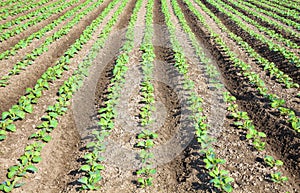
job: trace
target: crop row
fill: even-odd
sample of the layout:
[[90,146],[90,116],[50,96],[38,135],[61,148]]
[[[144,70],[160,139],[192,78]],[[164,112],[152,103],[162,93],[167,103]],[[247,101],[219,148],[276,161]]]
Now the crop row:
[[10,16],[13,16],[26,11],[32,9],[36,7],[41,6],[49,2],[49,0],[40,0],[42,1],[35,2],[31,2],[27,4],[24,7],[24,5],[18,9],[12,10],[4,13],[0,15],[0,18],[1,20],[6,19]]
[[153,168],[151,160],[154,156],[150,151],[154,144],[154,139],[159,136],[153,131],[148,130],[147,127],[150,126],[153,121],[151,118],[152,113],[155,109],[154,105],[155,101],[154,94],[154,85],[152,84],[153,76],[153,63],[155,58],[154,47],[152,43],[153,36],[154,32],[153,23],[153,14],[154,0],[149,0],[146,9],[146,16],[145,21],[146,25],[144,38],[139,50],[143,51],[142,58],[142,62],[143,80],[141,84],[141,91],[142,101],[143,105],[140,110],[140,119],[141,125],[145,128],[137,135],[137,139],[140,141],[134,145],[142,150],[139,155],[142,161],[142,165],[140,169],[136,171],[136,174],[140,176],[137,181],[138,182],[138,186],[144,188],[144,187],[152,185],[153,177],[150,176],[156,173],[156,169]]
[[[58,91],[58,97],[55,104],[48,107],[45,114],[42,118],[42,123],[35,129],[39,130],[28,137],[34,141],[25,147],[25,153],[18,159],[19,161],[18,165],[11,166],[8,170],[7,175],[8,179],[0,185],[0,191],[9,192],[13,189],[21,186],[24,183],[19,183],[22,178],[26,176],[28,172],[36,172],[37,168],[33,165],[42,161],[40,154],[45,144],[51,140],[51,136],[49,135],[58,125],[58,119],[66,113],[74,92],[83,85],[83,80],[86,75],[87,77],[88,67],[91,66],[97,54],[98,46],[103,46],[117,17],[122,12],[121,8],[110,21],[107,25],[106,29],[102,31],[97,40],[96,48],[94,45],[92,50],[82,63],[79,64],[78,68],[74,71],[72,76],[67,79]],[[91,39],[93,32],[97,29],[99,25],[118,1],[116,0],[111,3],[108,6],[83,32],[80,37],[69,49],[57,64],[61,69],[65,69],[69,63],[61,62],[66,57],[71,59],[70,52],[78,53],[82,47],[85,44]],[[79,51],[73,48],[77,48],[80,45]]]
[[289,26],[291,26],[295,29],[299,31],[299,25],[298,23],[283,16],[281,16],[272,11],[270,11],[263,9],[256,5],[254,5],[248,2],[244,2],[245,5],[249,6],[249,7],[258,11],[261,13],[265,14],[279,21],[280,21]]
[[[200,153],[204,155],[204,159],[205,167],[209,172],[212,179],[210,181],[215,187],[227,192],[232,192],[233,188],[230,184],[233,182],[233,178],[229,177],[229,172],[225,170],[220,169],[220,164],[226,163],[224,159],[217,158],[215,151],[212,147],[213,138],[209,136],[208,131],[209,125],[205,122],[207,122],[207,118],[203,114],[203,110],[202,105],[203,99],[195,91],[195,83],[189,78],[188,73],[188,64],[185,57],[184,52],[177,38],[176,33],[176,29],[172,22],[170,14],[170,10],[168,10],[167,4],[166,0],[162,0],[162,11],[165,16],[165,21],[167,26],[169,30],[171,43],[173,48],[175,59],[175,63],[174,65],[178,70],[184,77],[184,88],[190,90],[188,98],[189,109],[193,114],[189,117],[194,124],[196,137],[201,147]],[[186,20],[184,20],[183,14],[176,0],[172,0],[172,5],[176,15],[181,21],[181,23],[186,23]]]
[[[254,5],[259,6],[261,8],[274,13],[275,14],[280,15],[280,16],[289,18],[291,21],[287,23],[289,25],[294,24],[295,21],[296,23],[299,21],[299,17],[298,13],[294,14],[296,13],[293,14],[287,11],[284,11],[275,7],[273,7],[269,5],[264,2],[259,1],[255,0],[247,0],[248,2],[253,4]],[[298,28],[294,28],[297,29],[298,31],[300,30],[299,26]]]
[[[1,34],[0,38],[0,42],[2,42],[8,39],[13,37],[18,34],[19,34],[24,31],[30,27],[35,25],[42,21],[46,20],[47,19],[52,15],[54,14],[58,14],[60,12],[64,10],[63,7],[63,5],[62,5],[48,12],[45,12],[41,15],[25,23],[19,25],[12,29],[6,31],[2,34]],[[64,3],[64,5],[68,5],[70,6],[73,4],[68,3]],[[55,6],[60,3],[63,3],[59,1],[55,5]],[[49,8],[51,7],[49,4]],[[42,11],[44,11],[43,9]]]
[[58,40],[67,35],[72,29],[77,24],[89,13],[96,9],[96,8],[100,6],[103,1],[97,1],[97,2],[89,6],[88,8],[81,12],[76,15],[67,25],[63,26],[60,30],[55,32],[52,36],[46,38],[46,40],[38,47],[34,49],[31,53],[27,54],[26,55],[21,61],[17,62],[9,72],[8,74],[2,77],[1,78],[1,86],[4,87],[8,85],[9,84],[9,80],[12,76],[20,74],[21,71],[26,69],[26,67],[33,64],[37,57],[48,51],[48,47],[53,43]]
[[238,16],[230,12],[231,11],[236,13],[237,14],[241,15],[241,14],[231,7],[219,0],[214,1],[210,0],[208,0],[208,2],[218,9],[218,10],[226,15],[234,22],[243,30],[248,32],[251,36],[263,43],[267,45],[270,50],[275,52],[279,52],[289,61],[290,65],[294,65],[299,68],[300,68],[300,58],[294,53],[288,50],[282,46],[273,42],[272,40],[268,39],[267,40],[263,34],[257,33],[246,25],[243,20],[239,19]]
[[48,11],[49,9],[54,7],[60,4],[61,2],[62,1],[57,1],[47,6],[42,7],[36,10],[25,15],[21,16],[17,18],[6,22],[7,23],[0,24],[0,30],[7,29],[15,25],[19,25],[22,21],[26,20],[39,15],[43,13]]
[[[284,38],[282,35],[277,33],[273,30],[269,29],[266,27],[262,26],[256,21],[248,17],[242,13],[235,9],[231,6],[227,4],[223,2],[222,1],[222,5],[224,5],[226,4],[226,7],[225,8],[241,18],[246,22],[254,26],[261,32],[268,35],[269,36],[273,39],[278,41],[284,43],[287,47],[296,49],[299,48],[300,48],[297,44],[288,39]],[[233,1],[229,1],[232,2],[236,6],[240,5],[238,3],[234,3]]]
[[[281,23],[271,20],[263,15],[256,12],[255,10],[251,9],[248,7],[237,1],[235,1],[229,0],[228,2],[232,3],[232,4],[246,12],[246,13],[254,16],[260,20],[267,23],[272,26],[273,26],[277,29],[281,30],[282,32],[286,32],[296,39],[298,39],[300,38],[300,34],[289,28],[284,27]],[[299,47],[296,43],[288,41],[284,39],[283,39],[281,35],[278,35],[271,30],[267,30],[264,28],[259,27],[261,26],[257,26],[257,28],[263,31],[266,31],[267,34],[270,34],[270,37],[277,36],[279,36],[274,38],[278,40],[278,41],[282,41],[286,43],[287,46],[293,48],[297,48]],[[248,23],[253,23],[253,21],[251,21]],[[256,24],[254,23],[254,25],[258,25]]]
[[11,5],[13,6],[8,6],[1,9],[0,10],[0,14],[6,13],[12,10],[15,10],[24,6],[24,4],[28,3],[30,0],[26,0],[22,3],[19,3],[21,2]]
[[243,39],[230,31],[221,21],[218,17],[214,14],[203,4],[199,1],[197,1],[198,5],[211,17],[222,31],[227,33],[232,40],[233,40],[240,46],[248,53],[250,57],[254,58],[256,62],[257,63],[270,73],[270,75],[275,77],[278,82],[282,83],[288,88],[299,88],[298,84],[293,82],[292,78],[291,78],[286,74],[278,69],[274,63],[266,59],[256,52],[247,42],[243,41]]
[[[28,37],[26,39],[22,39],[9,50],[7,50],[1,53],[0,56],[0,60],[7,59],[10,57],[8,56],[12,56],[16,55],[18,50],[24,48],[30,44],[34,39],[39,39],[45,35],[48,32],[52,30],[61,23],[72,17],[75,13],[83,8],[92,1],[88,0],[87,1],[81,4],[74,8],[75,9],[70,10],[60,17],[38,31],[32,34]],[[61,7],[65,9],[70,6],[71,6],[73,2],[77,2],[80,0],[73,0],[66,4],[61,5],[63,6]],[[0,87],[2,83],[0,80]]]
[[[296,116],[294,111],[285,107],[284,108],[285,100],[280,98],[275,94],[269,94],[264,82],[256,73],[251,71],[251,65],[248,64],[239,59],[237,55],[232,51],[222,39],[219,34],[216,34],[214,30],[210,27],[201,14],[193,7],[189,4],[189,8],[194,14],[205,28],[207,29],[216,45],[218,45],[226,55],[231,62],[236,67],[241,70],[243,76],[249,80],[251,84],[255,85],[256,88],[260,95],[268,99],[271,107],[279,111],[281,115],[286,116],[289,123],[291,123],[291,127],[297,132],[300,132],[300,118]],[[213,5],[221,9],[219,4],[212,2]],[[199,4],[202,3],[198,0],[194,0]]]
[[0,4],[1,8],[2,7],[6,6],[11,5],[18,1],[19,0],[8,0],[6,1],[1,1]]
[[282,11],[283,12],[287,12],[285,13],[289,16],[292,16],[297,19],[299,19],[300,17],[298,16],[300,16],[298,11],[291,9],[281,5],[279,5],[275,3],[269,2],[271,1],[262,0],[261,2],[265,3],[265,4],[275,8]]
[[[129,22],[125,36],[126,36],[126,41],[125,41],[115,62],[115,65],[112,72],[113,77],[110,81],[110,85],[111,85],[108,89],[109,94],[106,97],[108,100],[104,102],[104,106],[99,109],[98,113],[100,117],[98,124],[100,126],[100,130],[95,130],[91,133],[94,137],[94,141],[90,142],[86,146],[89,150],[84,156],[84,164],[80,169],[80,171],[84,172],[84,176],[77,181],[80,183],[80,189],[85,190],[95,190],[99,189],[98,182],[102,179],[101,172],[104,168],[101,162],[105,159],[100,155],[105,149],[104,140],[110,135],[110,131],[114,128],[114,121],[116,114],[115,106],[118,102],[118,98],[119,98],[122,87],[125,82],[124,76],[128,68],[126,65],[129,61],[129,55],[132,50],[134,46],[134,29],[136,22],[138,13],[141,7],[143,0],[138,0],[136,3]],[[118,17],[126,5],[128,0],[124,1],[123,2],[113,17],[110,22],[111,24],[106,26],[112,26],[116,22]],[[111,29],[103,30],[110,32]]]
[[[294,1],[284,0],[271,0],[272,4],[273,5],[278,4],[276,5],[281,5],[281,7],[287,7],[300,11],[299,6],[299,2],[295,1],[297,2]],[[299,16],[299,11],[298,14]]]

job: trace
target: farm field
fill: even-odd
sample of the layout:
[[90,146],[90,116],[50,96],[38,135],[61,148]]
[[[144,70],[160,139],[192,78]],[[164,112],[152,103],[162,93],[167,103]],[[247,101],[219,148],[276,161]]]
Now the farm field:
[[30,193],[87,192],[112,193],[158,193],[213,192],[255,193],[300,193],[300,0],[292,0],[109,0],[38,0],[30,1],[2,0],[0,6],[0,192]]

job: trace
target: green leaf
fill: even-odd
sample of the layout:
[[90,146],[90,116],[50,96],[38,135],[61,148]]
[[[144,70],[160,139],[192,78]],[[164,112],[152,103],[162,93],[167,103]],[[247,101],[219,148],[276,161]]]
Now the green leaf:
[[88,178],[85,176],[81,178],[77,181],[80,183],[84,184],[88,184]]
[[42,140],[45,142],[49,142],[52,138],[50,135],[46,135],[44,136],[43,136]]
[[17,131],[16,130],[16,126],[13,124],[9,124],[6,128],[6,130],[13,132]]
[[91,170],[91,166],[89,165],[84,165],[79,169],[82,171],[86,171],[86,172]]
[[26,167],[25,170],[31,172],[35,173],[36,172],[39,170],[33,165],[30,165]]

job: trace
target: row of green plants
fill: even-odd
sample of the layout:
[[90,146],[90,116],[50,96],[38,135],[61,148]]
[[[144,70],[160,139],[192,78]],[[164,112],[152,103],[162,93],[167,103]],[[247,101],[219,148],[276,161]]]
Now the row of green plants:
[[102,4],[103,0],[98,0],[83,11],[79,13],[77,13],[75,17],[59,30],[57,31],[52,35],[46,38],[44,42],[36,48],[30,53],[26,54],[26,56],[20,61],[16,63],[8,73],[8,74],[0,78],[1,84],[0,86],[4,87],[8,85],[9,84],[9,80],[12,76],[20,74],[21,71],[26,69],[27,66],[32,65],[37,58],[38,57],[44,53],[48,51],[48,48],[51,44],[65,36],[71,31],[74,26],[84,19],[85,16],[94,10]]
[[280,25],[280,22],[285,24],[294,28],[295,29],[285,29],[289,32],[293,34],[298,34],[298,32],[294,30],[297,29],[299,29],[299,24],[296,22],[285,17],[283,17],[277,14],[272,11],[270,11],[263,9],[258,6],[256,6],[248,2],[244,1],[238,1],[241,3],[251,8],[260,13],[262,13],[274,19],[274,22],[278,22],[278,20]]
[[32,18],[46,12],[52,8],[56,7],[58,5],[63,1],[61,0],[48,5],[49,6],[44,6],[34,11],[29,13],[16,18],[6,22],[2,24],[0,24],[0,30],[8,29],[9,28],[15,25],[17,25],[21,24],[22,21]]
[[[293,14],[289,12],[281,10],[275,7],[273,7],[269,5],[264,2],[255,0],[246,0],[250,3],[267,11],[272,12],[275,14],[285,18],[289,19],[288,25],[293,26],[293,25],[298,23],[299,22],[298,14]],[[297,28],[296,26],[295,29],[299,31],[300,30],[299,25],[299,23]],[[287,19],[286,21],[288,21]]]
[[86,31],[90,32],[89,27],[82,32],[87,38],[78,43],[78,40],[70,47],[56,63],[56,65],[47,69],[45,73],[38,79],[36,85],[32,88],[27,88],[25,96],[21,96],[17,104],[13,105],[8,111],[3,112],[0,122],[0,141],[6,139],[7,135],[7,131],[12,132],[16,131],[16,127],[14,123],[15,121],[24,119],[27,113],[33,113],[33,105],[37,103],[39,98],[41,97],[44,90],[48,90],[50,86],[49,84],[60,78],[65,70],[68,70],[68,64],[70,63],[70,59],[74,57],[77,52],[81,49],[83,44],[87,42],[90,35]]
[[[3,33],[1,33],[0,38],[0,42],[2,42],[19,34],[28,29],[28,28],[33,26],[44,20],[48,19],[51,15],[56,14],[64,10],[61,5],[53,10],[46,12],[45,12],[41,15],[32,19],[27,22],[21,24],[11,29],[7,30]],[[55,6],[60,3],[60,4],[63,2],[57,2]],[[71,3],[70,7],[72,5]],[[44,11],[46,10],[41,10]],[[64,4],[66,4],[65,2]]]
[[272,0],[269,2],[272,2],[272,5],[277,4],[277,5],[281,5],[281,7],[287,7],[291,9],[300,11],[299,4],[300,3],[296,1],[286,0],[281,0],[283,1],[279,0]]
[[[121,92],[123,86],[125,82],[125,75],[128,69],[126,65],[129,61],[129,53],[133,50],[134,46],[135,31],[135,27],[139,11],[142,5],[143,0],[138,0],[135,5],[129,22],[125,36],[126,40],[120,50],[120,54],[118,55],[112,72],[113,76],[110,81],[108,89],[109,94],[106,97],[107,100],[105,101],[103,106],[98,110],[99,119],[98,124],[101,127],[97,130],[94,130],[92,133],[94,140],[86,145],[88,152],[85,153],[84,157],[84,166],[83,164],[79,170],[83,172],[83,176],[77,181],[80,183],[80,190],[96,190],[100,188],[98,183],[102,178],[101,171],[105,169],[102,163],[104,159],[100,154],[105,151],[105,139],[109,136],[112,129],[114,129],[114,120],[116,116],[116,112],[115,107],[118,102]],[[122,12],[124,8],[129,0],[125,0],[127,1],[123,1],[117,12],[113,17],[111,21],[116,22],[118,17]]]
[[221,21],[218,17],[209,10],[201,1],[197,0],[196,1],[196,2],[201,8],[203,10],[211,17],[222,31],[227,33],[232,40],[233,40],[247,52],[250,57],[254,58],[256,63],[260,65],[265,71],[269,72],[272,77],[275,77],[277,82],[282,83],[283,83],[286,88],[299,88],[299,84],[293,82],[292,78],[291,78],[286,74],[277,68],[275,64],[272,62],[263,57],[258,53],[246,42],[239,36],[238,36],[230,31]]
[[[16,2],[18,2],[18,0],[9,0],[5,1],[1,1],[0,4],[1,7],[12,5]],[[19,1],[19,3],[20,3],[20,2]]]
[[[246,22],[254,26],[261,32],[264,34],[267,34],[273,40],[277,40],[278,42],[282,42],[283,44],[289,48],[297,49],[300,48],[297,44],[289,39],[284,38],[282,35],[283,34],[277,33],[277,32],[273,30],[263,26],[258,23],[260,22],[255,21],[239,11],[228,4],[223,2],[222,4],[223,6],[223,3],[227,5],[226,6],[225,8],[241,18]],[[231,0],[227,2],[229,2],[233,4],[235,6],[239,8],[243,9],[246,7],[243,7],[241,8],[240,4],[235,2]],[[249,10],[250,9],[246,10],[249,11]]]
[[[284,47],[278,44],[273,42],[272,40],[268,39],[263,35],[259,33],[257,33],[253,30],[248,27],[244,22],[244,21],[238,18],[240,15],[237,11],[231,7],[219,0],[213,1],[214,0],[209,0],[208,2],[218,9],[218,10],[226,15],[233,21],[243,30],[247,32],[253,37],[259,41],[267,45],[270,51],[279,52],[288,60],[290,65],[294,65],[299,68],[300,68],[300,58],[293,52],[288,50]],[[230,11],[234,12],[239,15],[239,16],[236,15],[230,12]]]
[[11,6],[7,6],[3,8],[0,9],[0,14],[7,13],[8,11],[15,10],[24,6],[24,5],[25,4],[27,3],[31,1],[29,0],[24,0],[23,2],[24,4],[23,4],[19,2],[19,3],[12,4]]
[[154,32],[153,23],[153,12],[154,0],[149,0],[146,9],[146,16],[145,21],[146,25],[144,38],[142,43],[140,49],[143,52],[142,57],[142,63],[143,79],[141,83],[141,93],[142,99],[141,101],[143,105],[140,110],[140,122],[143,129],[137,136],[138,141],[134,146],[141,149],[139,154],[141,161],[141,168],[136,171],[136,173],[139,177],[138,176],[137,182],[138,186],[142,188],[153,185],[152,184],[153,179],[152,175],[156,173],[156,169],[153,168],[153,164],[151,160],[154,156],[151,150],[154,145],[154,141],[158,136],[158,134],[146,128],[151,127],[151,123],[153,123],[152,116],[153,111],[155,111],[154,103],[155,103],[154,93],[153,76],[153,70],[154,66],[153,63],[155,59],[154,47],[152,41]]
[[[224,159],[218,158],[213,147],[212,148],[214,139],[209,135],[209,126],[207,123],[207,117],[203,115],[203,111],[202,104],[203,100],[198,94],[195,90],[195,83],[189,78],[188,71],[188,64],[182,47],[180,44],[176,35],[176,30],[177,30],[172,21],[170,11],[168,8],[166,0],[162,0],[162,11],[165,16],[165,21],[167,26],[169,30],[170,38],[174,53],[175,59],[175,66],[184,78],[183,88],[189,91],[188,101],[189,109],[191,112],[190,120],[193,122],[195,129],[195,135],[199,144],[200,144],[201,148],[200,153],[204,156],[203,161],[208,172],[211,178],[210,183],[215,187],[222,191],[228,192],[232,192],[233,188],[231,184],[234,181],[233,178],[229,177],[229,173],[227,170],[221,169],[221,165],[226,162]],[[181,23],[187,23],[183,21],[182,12],[176,0],[172,0],[171,2],[176,15],[182,18]]]
[[[300,118],[296,116],[295,112],[288,108],[284,107],[285,103],[285,100],[280,98],[275,94],[269,94],[264,82],[256,73],[251,71],[251,65],[248,64],[239,59],[237,55],[232,51],[222,39],[220,35],[215,32],[208,24],[203,17],[190,3],[189,8],[198,19],[201,24],[209,31],[211,37],[215,44],[219,46],[234,66],[240,70],[242,76],[246,77],[251,85],[255,86],[260,95],[269,100],[270,107],[276,111],[279,111],[281,115],[286,117],[287,121],[291,124],[291,126],[296,132],[300,132]],[[214,6],[218,7],[219,5],[213,3]]]
[[[233,125],[239,129],[246,130],[247,132],[246,136],[245,136],[247,140],[250,140],[252,145],[256,150],[261,151],[265,149],[266,142],[261,141],[261,138],[263,138],[267,137],[265,133],[260,131],[256,130],[252,120],[248,116],[247,112],[237,110],[239,109],[238,105],[236,101],[236,98],[233,96],[228,92],[224,92],[224,100],[227,104],[227,111],[229,112],[229,116],[227,117],[234,119],[234,121]],[[276,166],[278,167],[283,165],[283,162],[281,160],[277,160],[273,158],[273,157],[269,155],[265,155],[262,160],[264,160],[264,164],[269,167],[273,168]],[[273,172],[269,174],[271,182],[272,181],[278,183],[282,183],[288,180],[287,176],[283,176],[281,172]]]
[[[264,3],[257,1],[253,0],[249,0],[249,1],[245,3],[250,7],[256,10],[273,18],[280,21],[289,26],[292,26],[295,30],[299,31],[300,29],[300,25],[299,23],[294,21],[287,17],[286,12],[279,10],[270,6],[268,6]],[[290,17],[292,17],[291,15]]]
[[[81,4],[74,8],[75,9],[70,10],[60,17],[38,31],[34,33],[33,33],[25,39],[22,39],[11,48],[1,53],[0,54],[0,60],[9,59],[9,56],[13,56],[16,55],[18,50],[26,47],[35,39],[39,39],[43,37],[46,33],[52,30],[57,26],[68,19],[72,17],[78,11],[82,9],[92,1],[88,0],[87,1]],[[72,5],[73,3],[77,3],[80,1],[78,0],[73,0],[65,4],[61,5],[61,7],[65,9]],[[1,80],[0,83],[1,85]]]
[[[73,95],[83,84],[84,79],[88,74],[88,69],[92,64],[97,55],[100,48],[99,46],[103,47],[115,22],[111,22],[106,25],[106,30],[102,30],[101,34],[99,34],[96,44],[94,44],[89,54],[85,57],[84,61],[79,64],[78,68],[74,71],[72,76],[68,78],[58,90],[58,97],[54,105],[51,105],[47,108],[46,113],[41,119],[42,123],[35,128],[39,131],[32,134],[29,138],[33,140],[33,142],[25,147],[25,153],[18,159],[19,163],[17,165],[11,166],[8,170],[7,176],[8,180],[4,181],[0,186],[1,191],[8,192],[25,184],[20,181],[25,177],[27,177],[29,172],[34,173],[39,169],[34,165],[42,161],[41,154],[42,149],[51,139],[50,133],[56,128],[58,127],[60,117],[66,113]],[[70,48],[76,44],[86,44],[91,38],[93,33],[108,14],[119,1],[120,0],[113,0],[107,7],[92,23],[76,41]],[[117,14],[115,13],[117,17],[123,10],[124,6],[119,9]],[[67,64],[63,63],[59,63],[62,67]],[[109,21],[116,21],[116,17],[115,17]]]
[[[263,15],[258,13],[257,11],[252,9],[241,3],[240,2],[242,1],[234,1],[230,0],[229,2],[236,6],[237,7],[247,12],[247,14],[255,16],[258,19],[269,24],[271,26],[275,28],[281,32],[282,33],[286,33],[293,37],[293,38],[298,39],[300,38],[300,34],[289,28],[284,27],[281,23],[277,21],[271,20]],[[293,42],[286,42],[286,45],[289,47],[293,48],[297,48],[297,44]],[[271,30],[270,30],[266,32],[271,34],[270,37],[276,36],[276,34]],[[279,36],[276,38],[280,41],[281,38],[283,37]],[[265,31],[264,28],[263,30]]]
[[41,0],[36,2],[31,2],[27,4],[26,4],[21,7],[20,8],[9,11],[6,12],[0,15],[0,19],[3,20],[7,19],[10,16],[14,16],[20,13],[22,13],[31,9],[35,8],[39,6],[41,6],[49,2],[51,0]]
[[[271,7],[273,7],[277,9],[283,11],[281,12],[286,12],[286,15],[291,16],[292,16],[298,20],[299,22],[300,17],[299,17],[300,15],[298,11],[294,10],[289,7],[285,7],[288,6],[288,3],[281,2],[277,1],[277,3],[276,3],[269,1],[263,0],[260,2],[262,2]],[[298,4],[298,9],[299,7],[299,2]],[[296,6],[295,8],[297,8]]]

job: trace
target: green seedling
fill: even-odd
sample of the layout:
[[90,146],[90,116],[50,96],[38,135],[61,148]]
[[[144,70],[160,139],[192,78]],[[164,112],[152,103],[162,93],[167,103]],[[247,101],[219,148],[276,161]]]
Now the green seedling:
[[281,172],[274,172],[276,173],[272,173],[271,176],[271,180],[276,183],[282,183],[288,181],[288,177],[284,176],[283,177]]
[[276,160],[271,156],[267,155],[264,157],[264,161],[268,166],[272,167],[277,166],[282,166],[283,164],[284,163],[280,160]]

